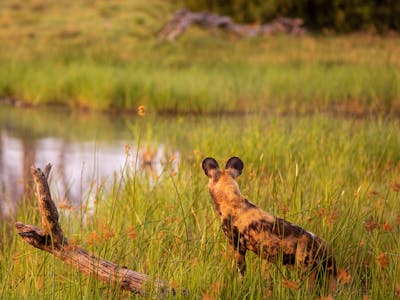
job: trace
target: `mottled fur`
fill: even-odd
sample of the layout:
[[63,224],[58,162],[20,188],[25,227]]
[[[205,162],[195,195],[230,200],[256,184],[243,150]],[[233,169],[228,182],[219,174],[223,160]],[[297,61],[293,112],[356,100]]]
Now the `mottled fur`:
[[271,215],[244,198],[239,189],[236,179],[241,173],[243,168],[243,163],[238,157],[233,157],[228,160],[225,170],[220,169],[215,159],[207,157],[203,162],[202,166],[205,173],[209,178],[208,188],[214,203],[215,210],[221,218],[223,231],[234,251],[239,271],[243,275],[246,268],[245,255],[247,250],[252,251],[271,262],[279,260],[286,265],[296,265],[316,276],[323,274],[329,274],[331,278],[336,277],[336,267],[332,252],[326,241],[296,225]]

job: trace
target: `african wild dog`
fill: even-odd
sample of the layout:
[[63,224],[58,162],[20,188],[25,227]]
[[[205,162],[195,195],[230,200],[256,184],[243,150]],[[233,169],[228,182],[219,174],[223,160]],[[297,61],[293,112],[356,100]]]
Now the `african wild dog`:
[[296,225],[271,215],[244,198],[239,189],[236,179],[242,172],[243,162],[237,157],[233,157],[228,160],[224,171],[220,169],[216,160],[212,158],[206,158],[201,165],[205,173],[209,178],[208,189],[213,200],[215,209],[222,221],[222,229],[234,251],[239,271],[243,276],[246,268],[245,255],[247,250],[252,251],[271,262],[281,261],[285,265],[296,265],[316,276],[320,278],[325,273],[329,275],[329,286],[331,290],[335,288],[336,266],[332,252],[326,241]]

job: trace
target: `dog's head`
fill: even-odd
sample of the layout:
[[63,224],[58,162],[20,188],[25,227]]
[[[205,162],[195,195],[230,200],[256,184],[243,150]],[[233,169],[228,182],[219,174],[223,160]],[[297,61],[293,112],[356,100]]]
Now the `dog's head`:
[[203,160],[202,167],[205,173],[209,178],[208,188],[211,195],[215,201],[220,202],[225,200],[229,201],[233,201],[234,197],[241,196],[239,188],[236,179],[242,172],[244,165],[241,159],[237,157],[231,157],[227,162],[224,170],[221,170],[217,162],[214,158],[207,158]]

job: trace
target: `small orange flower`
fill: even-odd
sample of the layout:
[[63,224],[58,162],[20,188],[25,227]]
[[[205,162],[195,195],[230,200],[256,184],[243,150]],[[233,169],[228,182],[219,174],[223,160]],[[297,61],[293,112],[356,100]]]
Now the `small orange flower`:
[[327,223],[331,225],[338,219],[339,215],[337,211],[335,210],[330,211],[326,208],[322,208],[317,211],[317,216],[325,219]]
[[72,210],[72,206],[67,199],[62,199],[58,204],[59,209],[62,210],[67,210],[71,211]]
[[396,285],[395,288],[395,294],[397,298],[400,298],[400,285]]
[[214,292],[219,294],[221,291],[223,287],[223,285],[220,281],[216,281],[218,282],[213,282],[215,283],[211,284],[211,290],[214,291]]
[[295,281],[291,280],[283,280],[282,283],[284,287],[292,290],[297,290],[299,287],[299,283]]
[[330,295],[326,296],[323,296],[317,299],[320,300],[334,300],[334,298]]
[[202,295],[202,299],[205,300],[215,300],[219,298],[217,297],[215,297],[209,294],[210,293],[205,293]]
[[38,290],[39,288],[39,290],[43,288],[43,279],[41,278],[37,281],[36,286]]
[[250,171],[249,174],[249,178],[251,179],[255,177],[256,177],[256,173],[254,171]]
[[337,279],[339,283],[346,284],[350,282],[351,280],[351,275],[344,269],[342,268],[338,270],[338,272]]
[[126,230],[128,236],[132,239],[136,239],[137,235],[137,234],[136,230],[134,226],[128,226]]
[[15,252],[12,257],[12,261],[13,260],[15,265],[17,265],[19,260],[19,254],[16,252]]
[[368,192],[367,197],[370,198],[375,197],[373,196],[378,196],[379,194],[379,192],[375,190],[372,190]]
[[140,105],[137,110],[138,115],[142,117],[145,116],[145,107],[142,105]]
[[385,199],[381,198],[377,200],[375,204],[376,207],[382,209],[383,207],[384,209],[387,203],[387,201]]
[[279,209],[278,207],[280,214],[281,214],[285,216],[289,211],[289,210],[288,206],[283,203],[281,204],[279,204]]
[[377,261],[379,265],[383,268],[389,265],[390,264],[389,260],[387,256],[383,251],[382,253],[380,253],[377,257]]
[[106,225],[101,225],[99,229],[101,235],[103,240],[107,240],[110,239],[115,236],[115,235],[112,229]]
[[96,231],[94,231],[90,232],[87,236],[86,241],[89,245],[92,245],[101,240],[100,236],[99,235]]
[[400,182],[394,182],[394,181],[390,183],[390,185],[393,191],[395,192],[399,192],[400,190]]
[[384,231],[391,232],[393,231],[393,225],[392,225],[388,223],[384,223],[386,224],[382,224],[382,228]]
[[125,152],[126,156],[130,156],[130,154],[131,146],[129,144],[125,144]]
[[375,222],[371,219],[369,220],[365,223],[364,227],[366,231],[370,232],[379,227],[378,223]]

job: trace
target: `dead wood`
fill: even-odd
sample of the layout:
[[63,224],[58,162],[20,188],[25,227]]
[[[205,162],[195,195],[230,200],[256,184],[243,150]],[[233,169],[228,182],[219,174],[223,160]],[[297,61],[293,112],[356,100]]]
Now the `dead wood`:
[[237,24],[229,17],[207,12],[192,12],[187,9],[183,9],[176,12],[171,19],[158,33],[158,38],[161,40],[165,39],[170,41],[174,41],[186,31],[186,29],[193,25],[212,30],[221,29],[240,37],[251,37],[259,35],[289,34],[292,35],[297,36],[305,34],[305,30],[302,26],[303,22],[300,18],[293,19],[280,17],[268,23],[262,24]]
[[[80,271],[88,275],[96,277],[103,282],[115,284],[126,290],[142,295],[147,295],[146,290],[153,286],[159,295],[163,296],[176,293],[175,289],[169,287],[165,281],[153,279],[148,275],[128,269],[106,260],[102,259],[91,254],[87,251],[77,246],[69,244],[68,240],[64,235],[59,223],[59,215],[56,207],[51,197],[48,181],[48,177],[52,166],[48,163],[43,173],[41,169],[32,167],[31,172],[36,183],[36,187],[39,209],[42,219],[42,223],[43,229],[33,225],[27,225],[21,222],[16,222],[16,229],[23,240],[32,246],[50,253],[67,264],[71,265]],[[183,290],[182,293],[187,293]]]

